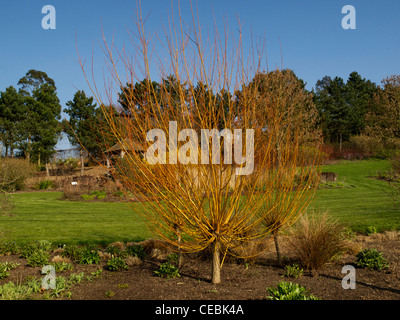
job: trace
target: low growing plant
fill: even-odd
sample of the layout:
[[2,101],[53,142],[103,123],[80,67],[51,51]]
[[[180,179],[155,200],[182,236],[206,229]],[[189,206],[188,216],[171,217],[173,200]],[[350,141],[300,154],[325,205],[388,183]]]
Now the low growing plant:
[[52,243],[46,240],[37,240],[37,241],[29,243],[22,248],[21,251],[21,255],[22,257],[27,259],[34,253],[38,251],[44,252],[45,253],[49,253],[52,249]]
[[146,254],[145,251],[144,247],[140,245],[130,245],[126,247],[125,251],[126,251],[128,255],[135,256],[141,259],[145,257]]
[[285,269],[285,272],[283,276],[286,277],[296,278],[300,277],[303,273],[303,269],[300,268],[298,264],[294,264],[292,265],[286,265],[284,269]]
[[81,197],[83,200],[88,201],[93,200],[95,196],[94,195],[82,194]]
[[157,275],[157,276],[165,278],[171,278],[180,277],[179,270],[179,268],[173,264],[168,261],[160,265],[159,269],[153,272]]
[[54,262],[50,264],[53,266],[54,266],[56,272],[60,272],[70,270],[74,269],[71,263],[63,262]]
[[5,278],[9,276],[10,274],[1,264],[0,266],[0,280]]
[[45,190],[50,189],[54,187],[53,181],[49,180],[43,180],[38,183],[37,188],[40,190]]
[[128,269],[128,267],[124,259],[120,257],[116,256],[112,256],[107,262],[106,268],[111,271],[117,271],[125,269]]
[[66,257],[71,259],[74,261],[80,261],[82,255],[84,251],[84,248],[76,245],[68,245],[66,246],[65,246],[62,253],[61,254],[62,257]]
[[377,227],[373,226],[369,226],[368,228],[367,226],[366,233],[368,235],[370,235],[378,233],[378,231]]
[[23,284],[16,284],[12,282],[8,282],[0,287],[0,299],[3,300],[25,300],[29,298],[33,291],[31,287],[28,286]]
[[308,291],[310,291],[303,287],[298,284],[289,282],[282,281],[278,283],[277,288],[271,287],[267,289],[270,295],[271,296],[267,296],[272,300],[318,300],[320,299],[311,294],[307,295]]
[[27,261],[28,265],[33,266],[31,267],[42,266],[48,264],[50,256],[49,255],[47,252],[41,250],[37,250],[35,251],[27,257]]
[[19,253],[20,249],[18,245],[14,242],[2,241],[0,239],[0,255],[8,255],[15,254]]
[[386,259],[381,255],[383,254],[375,249],[365,249],[361,251],[356,255],[357,260],[355,262],[358,267],[365,268],[373,270],[380,270],[385,268],[388,267],[388,263]]
[[82,252],[80,259],[79,260],[79,264],[97,264],[100,262],[101,258],[97,249],[87,248]]

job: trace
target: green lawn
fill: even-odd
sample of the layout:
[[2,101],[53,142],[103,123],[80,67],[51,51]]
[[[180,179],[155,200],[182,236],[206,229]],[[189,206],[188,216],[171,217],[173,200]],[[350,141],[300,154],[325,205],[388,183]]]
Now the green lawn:
[[45,239],[57,244],[66,243],[108,243],[116,241],[134,241],[148,239],[151,235],[144,221],[139,217],[124,203],[114,203],[71,201],[60,201],[61,192],[40,192],[36,193],[22,193],[14,194],[15,210],[12,216],[0,216],[0,231],[6,231],[5,236],[20,244],[34,240]]
[[379,231],[388,230],[400,229],[400,211],[396,210],[393,202],[388,195],[390,188],[387,182],[371,178],[371,177],[376,176],[378,171],[384,171],[390,168],[389,162],[385,160],[370,160],[366,161],[341,161],[340,164],[323,166],[323,171],[330,171],[338,173],[338,180],[353,187],[348,188],[326,189],[319,190],[311,208],[313,208],[318,212],[327,211],[331,216],[335,217],[340,221],[347,224],[355,231],[365,231],[370,226],[375,226]]
[[[36,193],[22,193],[14,194],[15,210],[12,216],[0,216],[0,231],[4,231],[7,238],[20,244],[36,240],[44,239],[56,243],[108,243],[116,241],[132,241],[144,239],[151,237],[151,233],[147,228],[145,222],[132,211],[126,203],[115,203],[63,201],[59,200],[61,192],[38,192]],[[316,197],[310,207],[310,211],[323,212],[327,211],[331,215],[349,226],[355,231],[365,231],[369,226],[373,226],[380,230],[400,229],[400,213],[394,207],[393,203],[387,194],[389,188],[387,183],[370,177],[375,176],[378,171],[383,171],[389,168],[389,161],[377,160],[367,161],[343,161],[336,165],[323,166],[323,171],[332,171],[338,173],[338,180],[353,187],[347,188],[323,189],[318,191]]]

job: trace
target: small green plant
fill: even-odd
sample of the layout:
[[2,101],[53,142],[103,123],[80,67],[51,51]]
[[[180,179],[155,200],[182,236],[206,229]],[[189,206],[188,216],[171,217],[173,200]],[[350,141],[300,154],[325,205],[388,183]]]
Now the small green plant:
[[5,268],[0,265],[0,280],[5,278],[9,276],[10,274]]
[[103,199],[107,197],[107,193],[104,191],[95,191],[91,193],[91,195],[98,198],[99,199]]
[[71,263],[63,262],[55,262],[50,264],[53,266],[54,266],[56,272],[61,272],[74,269]]
[[105,296],[106,298],[110,298],[114,296],[115,294],[116,293],[110,290],[109,290],[105,292]]
[[8,271],[15,269],[19,264],[20,263],[5,262],[4,263],[0,263],[0,279],[3,279],[9,276],[9,272]]
[[89,247],[82,252],[82,253],[79,260],[79,264],[97,264],[100,262],[101,258],[98,251]]
[[118,284],[117,287],[123,289],[127,289],[129,286],[129,284],[125,283],[121,284]]
[[77,274],[71,274],[69,278],[68,279],[68,283],[71,285],[80,283],[84,280],[85,276],[84,272],[81,272]]
[[66,257],[71,259],[74,261],[80,261],[82,255],[84,251],[84,248],[76,245],[66,245],[68,246],[64,247],[63,251],[61,254],[62,257]]
[[167,256],[167,261],[172,264],[177,265],[178,261],[178,255],[175,253],[173,253]]
[[95,196],[94,195],[82,194],[81,197],[83,200],[88,201],[93,200]]
[[308,291],[303,287],[298,284],[289,282],[282,281],[278,283],[277,288],[271,287],[267,289],[270,295],[271,296],[267,296],[272,300],[318,300],[320,299],[312,295],[307,295]]
[[27,264],[33,267],[40,266],[42,266],[47,265],[50,257],[48,253],[44,251],[40,250],[37,250],[35,251],[27,257]]
[[8,282],[0,287],[0,299],[3,300],[25,300],[29,298],[33,291],[31,287],[28,286],[23,284],[16,284],[12,282]]
[[114,196],[122,198],[125,196],[123,192],[121,191],[117,191],[113,193]]
[[50,189],[54,187],[53,181],[49,180],[43,180],[38,183],[37,188],[40,190],[45,190]]
[[32,291],[32,292],[36,293],[41,291],[42,289],[42,279],[39,279],[35,277],[28,277],[24,283],[25,286],[29,287]]
[[34,253],[39,251],[45,253],[49,253],[52,249],[52,243],[46,240],[39,240],[41,241],[36,241],[28,244],[24,246],[21,250],[21,255],[22,257],[27,259]]
[[118,271],[124,269],[128,269],[128,266],[123,258],[117,256],[113,256],[113,254],[110,259],[107,262],[106,268],[111,271]]
[[303,273],[303,269],[300,268],[298,264],[294,264],[292,265],[287,265],[284,267],[285,271],[284,275],[282,276],[287,277],[296,278],[300,277]]
[[171,278],[180,277],[179,270],[179,268],[173,264],[168,261],[160,265],[159,269],[153,272],[157,275],[157,276],[165,278]]
[[102,269],[98,269],[98,270],[91,272],[91,275],[95,277],[99,277],[102,273],[103,270]]
[[373,270],[380,270],[385,268],[389,265],[388,264],[387,260],[383,257],[381,253],[375,249],[364,249],[359,252],[356,256],[357,259],[355,263],[358,267],[365,268]]
[[135,256],[141,259],[143,259],[145,256],[146,255],[144,247],[140,245],[130,245],[126,248],[125,252],[126,251],[128,255]]
[[125,257],[127,254],[127,252],[124,252],[120,247],[111,245],[106,248],[106,252],[111,254],[112,255],[121,257]]
[[368,235],[370,235],[378,233],[378,229],[374,226],[369,226],[368,228],[367,226],[366,233]]
[[11,242],[0,240],[0,255],[8,255],[15,254],[19,253],[20,249],[18,245],[14,242]]

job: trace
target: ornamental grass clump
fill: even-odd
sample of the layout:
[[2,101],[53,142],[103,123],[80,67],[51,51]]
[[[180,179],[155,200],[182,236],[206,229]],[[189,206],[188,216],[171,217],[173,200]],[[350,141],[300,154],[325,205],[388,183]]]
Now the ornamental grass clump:
[[317,270],[323,267],[324,265],[338,257],[345,252],[351,247],[350,241],[347,235],[346,228],[337,222],[331,219],[325,214],[314,214],[304,215],[291,230],[288,239],[290,247],[298,260],[307,270]]

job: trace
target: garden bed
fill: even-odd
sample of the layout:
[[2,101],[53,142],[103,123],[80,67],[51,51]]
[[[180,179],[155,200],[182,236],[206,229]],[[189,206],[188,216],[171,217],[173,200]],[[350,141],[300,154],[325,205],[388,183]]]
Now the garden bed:
[[[358,236],[355,242],[361,248],[374,248],[382,252],[389,263],[389,267],[381,270],[372,270],[356,268],[356,288],[344,290],[342,286],[342,280],[345,275],[341,273],[343,265],[354,264],[356,255],[343,255],[340,260],[330,263],[316,273],[312,274],[305,272],[298,278],[287,277],[283,268],[276,265],[275,252],[272,248],[254,261],[240,262],[231,260],[226,262],[222,269],[222,283],[216,286],[210,283],[210,262],[203,258],[193,256],[185,258],[184,264],[180,270],[180,276],[175,278],[160,278],[154,273],[166,259],[166,254],[148,255],[138,264],[131,265],[127,270],[115,271],[109,271],[103,259],[100,263],[87,265],[72,263],[72,269],[56,273],[69,280],[72,274],[84,274],[80,282],[76,281],[58,295],[51,294],[51,289],[29,295],[29,299],[36,299],[101,300],[223,300],[262,300],[267,299],[268,293],[267,288],[276,286],[282,280],[297,283],[309,290],[309,293],[322,300],[400,300],[400,232],[388,232],[380,234],[375,234],[368,236]],[[14,269],[9,271],[10,275],[0,281],[1,286],[11,281],[17,283],[22,283],[27,279],[35,277],[41,279],[41,267],[28,266],[26,258],[21,258],[19,254],[0,256],[0,262],[11,262],[19,265]],[[283,247],[286,263],[293,262],[286,251]],[[60,253],[58,249],[52,256]]]

